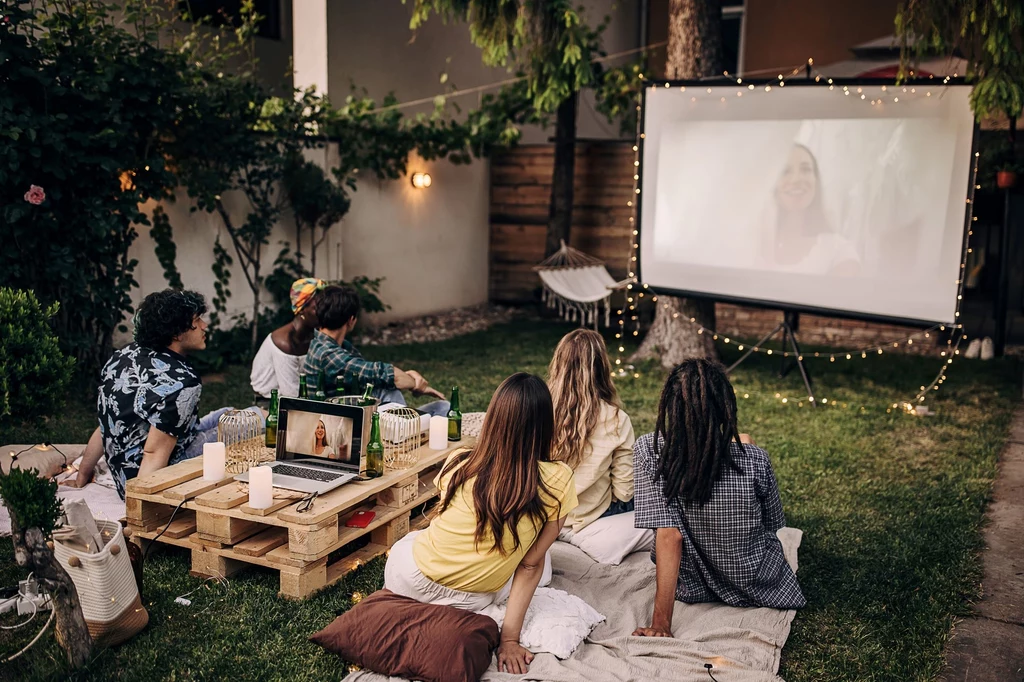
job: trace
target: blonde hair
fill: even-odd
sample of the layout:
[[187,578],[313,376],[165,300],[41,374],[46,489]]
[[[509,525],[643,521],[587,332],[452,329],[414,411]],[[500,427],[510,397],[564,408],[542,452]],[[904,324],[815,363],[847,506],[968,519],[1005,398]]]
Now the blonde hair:
[[556,348],[549,367],[548,383],[552,396],[555,426],[551,452],[552,460],[565,462],[575,470],[583,460],[590,436],[597,424],[602,402],[621,409],[621,402],[611,378],[611,368],[604,340],[596,331],[579,329],[564,336]]

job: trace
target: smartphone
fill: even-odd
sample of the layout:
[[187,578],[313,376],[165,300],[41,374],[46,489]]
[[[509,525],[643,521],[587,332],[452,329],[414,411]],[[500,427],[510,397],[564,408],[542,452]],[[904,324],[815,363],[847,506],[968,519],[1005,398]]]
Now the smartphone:
[[371,523],[375,516],[375,512],[370,510],[361,510],[352,515],[352,517],[344,524],[348,527],[357,528],[366,528]]

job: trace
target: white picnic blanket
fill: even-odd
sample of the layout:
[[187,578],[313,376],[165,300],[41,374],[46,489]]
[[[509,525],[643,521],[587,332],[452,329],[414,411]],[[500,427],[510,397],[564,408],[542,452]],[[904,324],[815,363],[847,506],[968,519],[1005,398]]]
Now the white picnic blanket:
[[[560,660],[551,654],[537,654],[526,675],[516,676],[497,672],[494,660],[482,679],[488,682],[519,680],[554,682],[609,682],[638,681],[709,682],[707,663],[711,663],[716,677],[724,682],[777,682],[780,656],[796,611],[761,608],[739,608],[718,604],[675,604],[672,639],[631,637],[632,630],[649,624],[655,592],[655,568],[647,553],[634,553],[617,566],[596,563],[578,548],[559,541],[552,549],[554,574],[551,586],[579,596],[608,619],[597,625],[583,645],[567,660]],[[779,534],[788,559],[795,568],[802,531],[784,528]],[[397,679],[360,670],[344,679],[348,682],[401,682]]]
[[[95,467],[93,482],[80,489],[61,485],[58,489],[58,497],[62,500],[84,500],[89,506],[94,518],[101,520],[118,521],[125,516],[125,502],[119,498],[105,458],[101,458]],[[0,499],[0,536],[11,535],[11,526],[9,512]],[[76,477],[81,457],[75,460],[71,472],[58,476],[58,483],[69,478]]]

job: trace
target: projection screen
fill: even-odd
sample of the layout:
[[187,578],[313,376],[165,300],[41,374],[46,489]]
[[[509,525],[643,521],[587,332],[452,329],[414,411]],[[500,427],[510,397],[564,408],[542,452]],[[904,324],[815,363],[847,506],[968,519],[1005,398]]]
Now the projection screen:
[[907,88],[876,84],[756,86],[745,84],[727,86],[649,85],[644,93],[640,209],[640,260],[636,275],[657,291],[860,317],[929,323],[954,322],[972,158],[974,122],[968,101],[969,85],[908,84]]

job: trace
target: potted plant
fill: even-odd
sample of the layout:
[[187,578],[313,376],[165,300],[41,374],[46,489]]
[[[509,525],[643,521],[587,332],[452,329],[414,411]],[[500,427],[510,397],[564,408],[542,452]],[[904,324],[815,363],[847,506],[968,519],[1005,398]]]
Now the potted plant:
[[999,189],[1010,189],[1016,186],[1017,182],[1018,176],[1022,169],[1021,163],[1011,156],[999,162],[996,167],[996,184]]

